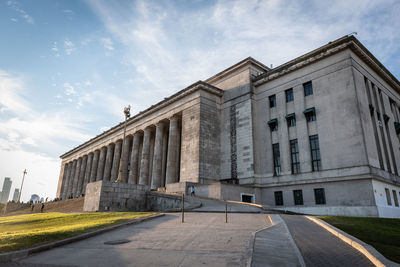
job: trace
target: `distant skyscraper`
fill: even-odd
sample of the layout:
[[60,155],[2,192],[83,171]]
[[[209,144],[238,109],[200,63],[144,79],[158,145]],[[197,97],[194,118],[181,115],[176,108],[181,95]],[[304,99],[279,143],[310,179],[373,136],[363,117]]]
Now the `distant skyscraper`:
[[11,199],[15,202],[17,202],[19,194],[19,189],[17,188],[15,188],[13,196],[13,199]]
[[5,177],[3,184],[2,192],[1,194],[0,203],[6,203],[8,200],[12,183],[11,178],[7,177]]

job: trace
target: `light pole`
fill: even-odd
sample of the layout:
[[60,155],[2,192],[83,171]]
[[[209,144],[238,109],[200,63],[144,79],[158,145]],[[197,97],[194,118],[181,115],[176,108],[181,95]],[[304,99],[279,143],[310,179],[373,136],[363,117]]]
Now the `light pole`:
[[24,184],[24,180],[25,176],[27,173],[26,168],[23,173],[23,177],[21,187],[19,192],[18,201],[17,201],[19,204],[21,196],[22,192],[23,184]]
[[128,106],[124,108],[124,112],[125,118],[124,127],[123,138],[121,154],[119,167],[119,171],[117,180],[114,182],[122,182],[122,162],[124,153],[125,139],[126,131],[127,121],[130,117],[130,110],[131,106],[129,104]]

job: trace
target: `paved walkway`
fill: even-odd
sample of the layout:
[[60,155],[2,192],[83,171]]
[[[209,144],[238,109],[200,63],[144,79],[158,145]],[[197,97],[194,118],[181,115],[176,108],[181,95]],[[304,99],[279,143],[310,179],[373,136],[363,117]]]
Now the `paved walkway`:
[[367,258],[356,250],[316,224],[303,216],[297,215],[281,215],[286,224],[302,255],[307,266],[338,266],[342,267],[347,266],[361,266],[365,267],[370,266],[374,266]]
[[[250,246],[253,232],[271,225],[265,214],[229,214],[228,223],[225,223],[225,213],[185,213],[185,223],[181,223],[180,214],[167,214],[162,217],[136,225],[128,226],[91,238],[34,255],[19,262],[20,263],[47,264],[78,266],[205,266],[245,266],[250,255]],[[130,242],[117,245],[105,245],[105,241],[125,240]]]

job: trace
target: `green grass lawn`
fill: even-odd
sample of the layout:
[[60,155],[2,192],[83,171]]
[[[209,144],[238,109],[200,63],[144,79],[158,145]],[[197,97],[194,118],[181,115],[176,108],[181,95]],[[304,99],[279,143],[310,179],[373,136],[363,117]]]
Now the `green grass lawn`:
[[355,237],[372,246],[387,258],[395,262],[400,263],[400,219],[372,218],[351,217],[331,216],[317,216],[317,217],[338,228]]
[[81,233],[124,222],[133,219],[149,216],[156,213],[146,212],[126,212],[94,213],[81,213],[73,214],[57,213],[41,213],[4,217],[0,217],[0,252],[7,252],[27,248],[47,242],[67,238]]

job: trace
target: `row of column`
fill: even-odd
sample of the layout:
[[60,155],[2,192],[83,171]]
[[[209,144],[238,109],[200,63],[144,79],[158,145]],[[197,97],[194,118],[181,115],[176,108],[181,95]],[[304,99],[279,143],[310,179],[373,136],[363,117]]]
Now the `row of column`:
[[63,199],[78,197],[84,195],[87,183],[102,180],[116,182],[147,185],[153,190],[170,183],[174,183],[179,181],[180,146],[181,125],[179,116],[173,116],[168,120],[161,121],[144,129],[126,137],[125,140],[119,140],[72,161],[65,163],[64,168],[61,168],[63,175],[61,188],[59,197]]

